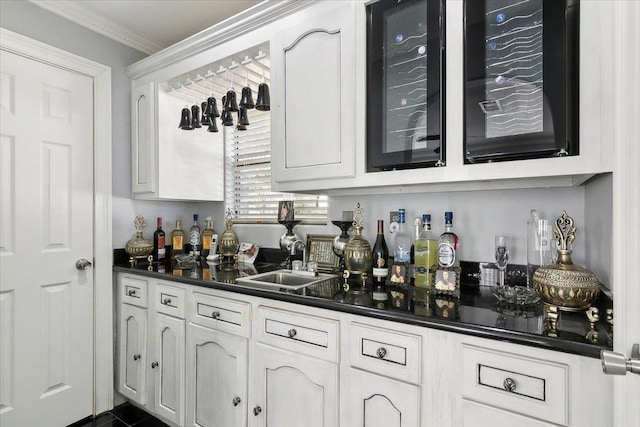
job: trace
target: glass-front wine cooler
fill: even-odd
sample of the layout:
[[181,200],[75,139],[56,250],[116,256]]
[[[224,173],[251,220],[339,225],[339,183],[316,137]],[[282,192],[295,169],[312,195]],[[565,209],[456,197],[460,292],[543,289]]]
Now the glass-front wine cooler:
[[381,0],[367,5],[367,171],[377,171],[442,165],[445,159],[444,128],[443,66],[444,62],[444,6],[441,0]]
[[578,0],[465,0],[465,162],[469,163],[571,155],[578,155]]

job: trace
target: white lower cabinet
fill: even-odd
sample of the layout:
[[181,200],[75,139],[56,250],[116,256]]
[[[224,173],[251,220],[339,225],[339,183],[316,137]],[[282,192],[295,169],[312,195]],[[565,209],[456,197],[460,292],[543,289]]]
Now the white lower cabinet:
[[250,375],[251,381],[249,426],[286,426],[329,427],[338,426],[338,366],[334,363],[312,358],[260,343],[256,343],[251,347]]
[[145,372],[147,327],[146,326],[147,310],[143,308],[128,304],[120,303],[119,351],[118,388],[121,394],[134,401],[142,405],[145,405],[145,389],[146,377]]
[[191,323],[187,329],[187,427],[245,426],[247,422],[247,358],[248,346],[246,338],[218,331]]
[[155,413],[167,420],[171,421],[178,425],[183,425],[183,417],[185,397],[184,388],[185,348],[185,320],[176,318],[164,314],[156,313],[154,321],[155,326],[153,339],[154,351],[150,355],[148,363],[152,377]]
[[458,427],[565,426],[596,427],[612,425],[612,379],[602,374],[598,359],[422,327],[168,281],[118,273],[118,392],[174,427],[296,427],[425,427],[436,425]]
[[356,369],[350,367],[348,375],[349,391],[344,402],[346,407],[347,426],[378,427],[408,427],[419,426],[420,398],[420,388],[415,385],[406,383]]

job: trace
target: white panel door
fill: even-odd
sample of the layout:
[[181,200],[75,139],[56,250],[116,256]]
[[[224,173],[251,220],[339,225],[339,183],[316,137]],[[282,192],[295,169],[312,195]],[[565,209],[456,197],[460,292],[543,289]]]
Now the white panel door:
[[93,262],[93,79],[3,51],[0,55],[1,77],[0,90],[0,311],[0,379],[0,424],[5,427],[42,425],[44,419],[48,426],[63,426],[93,414],[93,270],[76,270],[76,261],[83,258]]
[[155,374],[155,411],[165,418],[179,425],[183,425],[183,416],[185,399],[184,392],[185,348],[185,320],[158,313],[155,318],[154,354],[148,362]]

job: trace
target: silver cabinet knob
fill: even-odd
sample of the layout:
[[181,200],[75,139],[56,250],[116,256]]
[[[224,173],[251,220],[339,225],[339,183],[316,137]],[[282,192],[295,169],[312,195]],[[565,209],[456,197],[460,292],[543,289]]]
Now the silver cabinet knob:
[[234,407],[239,405],[241,402],[241,398],[237,396],[233,398],[232,403]]
[[293,328],[289,330],[288,333],[287,332],[289,338],[292,338],[296,336],[297,334],[297,333],[296,329]]
[[140,359],[141,357],[141,355],[139,354],[134,354],[133,356],[133,360],[136,361]]
[[220,312],[216,311],[214,311],[211,316],[214,320],[217,320],[220,316]]
[[515,381],[511,378],[506,378],[503,383],[503,386],[506,391],[513,392],[515,391],[517,386]]
[[631,356],[628,360],[622,354],[606,350],[601,350],[601,359],[602,369],[605,374],[616,375],[626,375],[627,372],[635,373],[640,375],[640,344],[634,344],[632,348]]
[[258,416],[262,411],[262,408],[259,406],[257,406],[253,408],[253,412],[254,416]]
[[159,363],[156,361],[155,361],[151,363],[151,368],[154,369],[159,366]]
[[86,259],[82,258],[78,260],[77,260],[75,264],[76,269],[79,270],[88,270],[92,267],[92,263]]
[[127,291],[127,295],[130,296],[135,296],[136,294],[136,290],[134,289],[130,289]]
[[171,298],[167,297],[163,299],[162,304],[165,305],[169,305],[171,302]]
[[378,348],[376,352],[376,356],[381,359],[383,359],[385,356],[387,352],[385,348],[383,347],[379,348]]

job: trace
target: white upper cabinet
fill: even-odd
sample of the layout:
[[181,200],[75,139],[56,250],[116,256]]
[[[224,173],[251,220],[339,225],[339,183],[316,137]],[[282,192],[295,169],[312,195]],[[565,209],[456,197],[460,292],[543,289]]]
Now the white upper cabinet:
[[[336,72],[330,68],[319,69],[306,75],[306,91],[289,96],[288,85],[301,86],[300,80],[289,82],[289,59],[315,63],[301,54],[295,55],[295,51],[313,45],[304,43],[305,36],[311,37],[315,19],[321,20],[322,15],[302,20],[297,31],[284,30],[278,36],[278,55],[279,81],[286,82],[286,89],[278,88],[278,102],[286,102],[274,114],[274,141],[273,180],[279,191],[296,192],[322,192],[334,195],[376,193],[548,187],[580,185],[594,175],[612,171],[613,107],[612,51],[613,15],[606,2],[581,2],[579,16],[579,123],[574,123],[579,129],[579,154],[574,156],[465,164],[464,142],[464,7],[462,0],[445,1],[445,124],[446,166],[375,172],[367,172],[366,119],[367,98],[366,93],[366,11],[364,2],[348,2],[354,9],[355,21],[353,39],[355,64],[349,69],[355,83],[336,97],[326,87],[322,88],[328,108],[314,96],[306,96],[321,90],[317,74]],[[342,163],[337,171],[313,162],[323,163],[336,154],[334,142],[325,137],[340,128],[344,133],[346,121],[350,127],[352,138],[341,140],[340,150],[355,150],[355,173],[352,177],[351,164]],[[314,140],[316,132],[323,134],[322,153],[318,155]],[[326,118],[336,116],[336,111],[340,111],[339,127]],[[346,13],[334,15],[334,22],[340,23]],[[325,51],[322,63],[333,64]],[[302,143],[287,138],[293,135],[303,138]],[[287,47],[286,55],[280,52]],[[315,120],[323,121],[321,127]],[[296,117],[290,124],[289,117]]]
[[355,173],[355,147],[356,111],[357,75],[354,71],[356,51],[355,30],[357,2],[338,2],[332,4],[330,9],[320,4],[298,13],[296,24],[277,32],[272,40],[272,182],[275,190],[279,183],[345,177],[353,177]]

